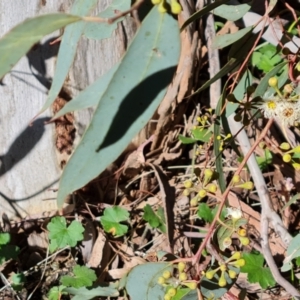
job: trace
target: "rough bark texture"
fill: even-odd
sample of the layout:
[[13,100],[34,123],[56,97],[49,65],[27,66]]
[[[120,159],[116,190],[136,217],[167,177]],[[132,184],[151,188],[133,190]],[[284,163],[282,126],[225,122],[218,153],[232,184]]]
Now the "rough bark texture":
[[[45,103],[53,75],[58,45],[50,46],[48,41],[60,35],[58,31],[46,37],[28,53],[26,57],[23,57],[10,73],[5,76],[0,87],[0,96],[1,100],[0,113],[1,130],[0,139],[0,206],[2,212],[6,212],[9,216],[33,214],[51,210],[56,208],[56,193],[52,190],[58,188],[58,181],[61,174],[61,169],[74,147],[73,143],[77,136],[81,136],[91,117],[93,109],[88,109],[65,117],[63,122],[45,125],[44,123],[67,101],[105,72],[118,61],[125,51],[128,41],[132,38],[135,26],[133,20],[129,18],[120,23],[110,39],[99,41],[88,40],[83,37],[80,42],[74,64],[65,84],[65,90],[55,102],[52,108],[37,118],[31,126],[28,125]],[[0,36],[2,36],[13,27],[27,18],[47,13],[62,11],[68,12],[69,8],[73,1],[59,0],[1,0],[0,5]],[[102,10],[112,1],[101,0],[95,12]]]

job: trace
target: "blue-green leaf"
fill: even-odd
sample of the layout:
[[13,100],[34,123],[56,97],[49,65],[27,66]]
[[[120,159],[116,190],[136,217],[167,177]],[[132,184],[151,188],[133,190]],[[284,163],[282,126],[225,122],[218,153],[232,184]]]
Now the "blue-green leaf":
[[98,175],[111,163],[115,160],[131,141],[146,124],[152,116],[161,101],[174,74],[180,53],[180,41],[177,21],[170,14],[160,14],[155,6],[148,14],[114,75],[96,109],[92,120],[80,143],[65,168],[61,179],[57,200],[59,207],[63,204],[65,196],[83,186]]
[[[92,39],[100,40],[102,39],[109,38],[110,37],[112,33],[117,27],[118,22],[122,21],[125,18],[119,18],[118,21],[114,22],[115,23],[110,24],[103,22],[99,23],[93,22],[87,24],[85,28],[83,33],[87,38]],[[131,5],[131,1],[129,0],[114,0],[106,9],[98,14],[97,17],[104,18],[110,18],[115,16],[116,12],[121,11],[125,11],[129,9]]]
[[235,5],[227,5],[225,4],[218,7],[213,11],[214,14],[223,18],[231,21],[235,21],[241,18],[250,10],[251,7],[252,6],[246,3],[245,4]]
[[[54,101],[59,93],[63,85],[74,59],[76,52],[78,42],[87,23],[82,21],[67,27],[64,32],[60,46],[58,55],[57,59],[56,68],[51,87],[49,91],[48,99],[41,110],[41,112],[45,111]],[[83,16],[87,15],[92,8],[97,4],[98,0],[76,0],[71,9],[71,13],[75,15]]]
[[255,27],[251,26],[250,26],[245,28],[244,28],[235,33],[229,34],[220,35],[216,36],[212,43],[212,47],[216,49],[223,48],[228,46],[232,44],[238,40],[242,38]]
[[57,113],[53,118],[54,119],[58,118],[70,112],[90,107],[96,106],[99,102],[102,96],[105,91],[108,84],[111,80],[114,73],[118,68],[119,64],[114,65],[109,71],[99,78],[92,84],[80,93],[79,93],[77,97],[66,103],[66,105],[60,110]]
[[0,41],[0,78],[2,78],[6,73],[10,71],[13,66],[18,62],[20,58],[28,52],[30,48],[44,36],[69,24],[80,20],[80,17],[64,14],[50,14],[48,15],[40,16],[30,19],[25,20],[24,22],[20,24],[15,27],[3,37]]

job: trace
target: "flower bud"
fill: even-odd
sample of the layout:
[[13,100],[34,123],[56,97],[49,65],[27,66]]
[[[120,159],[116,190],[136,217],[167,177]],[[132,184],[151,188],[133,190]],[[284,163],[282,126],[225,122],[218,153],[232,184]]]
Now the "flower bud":
[[247,230],[243,228],[239,228],[237,232],[239,236],[244,237],[246,237],[247,233]]
[[209,184],[207,187],[207,190],[212,193],[215,194],[217,190],[217,185],[212,183],[213,184]]
[[158,5],[162,0],[151,0],[152,4],[154,5]]
[[221,287],[227,286],[226,285],[227,283],[225,277],[225,271],[222,271],[221,275],[219,279],[218,285]]
[[227,269],[226,265],[225,264],[221,264],[220,267],[221,272],[222,271],[226,271]]
[[172,297],[174,297],[176,294],[177,290],[176,289],[172,287],[173,288],[170,288],[167,292],[168,295]]
[[166,13],[167,11],[166,5],[165,4],[165,0],[162,0],[158,5],[158,11],[161,13]]
[[171,11],[172,13],[177,15],[178,14],[182,11],[182,9],[179,3],[178,2],[173,0],[172,2],[171,0]]
[[245,246],[249,245],[250,241],[248,237],[239,237],[239,239],[242,245]]
[[215,274],[219,269],[219,268],[211,270],[210,270],[205,273],[205,275],[209,280],[213,278]]
[[238,260],[228,263],[232,265],[233,265],[238,268],[244,266],[245,264],[245,260],[243,259],[238,259]]
[[164,300],[171,300],[172,298],[173,297],[167,294],[164,295]]
[[284,162],[289,163],[292,159],[291,155],[287,153],[283,155],[282,158]]
[[182,281],[186,281],[187,279],[187,273],[183,272],[179,274],[179,280]]
[[300,146],[296,146],[296,147],[289,151],[289,153],[300,153]]
[[166,283],[164,282],[166,282],[164,277],[159,277],[158,279],[158,283],[162,285]]
[[223,241],[223,248],[227,248],[231,246],[232,242],[232,239],[230,237],[226,237]]
[[202,189],[198,192],[199,199],[200,198],[201,199],[207,196],[207,194],[206,190]]
[[236,278],[237,274],[234,270],[229,270],[228,273],[229,277],[232,279]]
[[212,178],[214,173],[213,170],[209,169],[205,169],[204,172],[204,177],[203,186],[205,186],[210,182]]
[[237,260],[241,258],[241,252],[235,252],[226,262],[232,261],[233,260]]
[[184,187],[187,188],[191,188],[193,186],[193,182],[190,180],[186,180],[184,183]]
[[171,278],[172,275],[170,271],[169,270],[165,270],[162,275],[163,278],[167,279]]
[[183,272],[186,266],[187,265],[183,262],[179,262],[177,267],[179,272]]
[[245,182],[236,186],[237,187],[243,188],[244,189],[251,190],[255,187],[254,186],[253,182],[249,181],[247,182]]
[[291,148],[289,143],[285,142],[281,143],[279,147],[280,147],[280,149],[288,151],[289,149],[290,151],[290,147]]
[[190,194],[190,190],[188,189],[184,189],[183,192],[184,197],[185,196],[189,196]]
[[186,281],[181,283],[183,284],[181,285],[184,285],[191,289],[191,290],[195,290],[197,287],[197,282],[195,281]]
[[237,184],[237,183],[241,182],[239,181],[241,180],[239,175],[234,175],[232,178],[232,182]]
[[278,86],[278,81],[276,77],[271,77],[268,82],[269,86],[273,87],[273,88]]
[[192,207],[196,207],[198,204],[198,199],[195,197],[191,199],[190,202],[190,206]]

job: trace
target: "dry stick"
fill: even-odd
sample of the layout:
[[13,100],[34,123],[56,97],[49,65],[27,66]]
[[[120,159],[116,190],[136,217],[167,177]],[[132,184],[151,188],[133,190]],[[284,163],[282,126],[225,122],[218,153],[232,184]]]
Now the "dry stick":
[[[200,260],[202,251],[203,251],[208,241],[211,237],[215,226],[221,213],[221,212],[231,188],[230,184],[223,194],[221,203],[219,205],[218,210],[212,223],[209,229],[208,233],[206,237],[199,248],[197,252],[192,259],[192,263],[195,264]],[[273,122],[271,118],[259,137],[255,142],[249,151],[245,156],[242,162],[235,173],[235,175],[239,175],[251,155],[260,142],[264,137],[267,133],[269,129]]]
[[[282,277],[274,260],[269,246],[268,235],[268,227],[269,222],[285,244],[287,247],[292,238],[285,228],[280,218],[273,209],[272,206],[266,184],[263,176],[256,161],[255,157],[250,149],[250,142],[244,128],[237,137],[241,149],[244,154],[252,153],[247,162],[248,167],[253,179],[261,204],[261,234],[262,240],[261,245],[263,254],[277,283],[286,289],[285,290],[294,296],[299,296],[300,294],[295,287]],[[241,123],[234,121],[234,114],[228,118],[229,126],[233,134],[239,131],[243,127]],[[267,130],[271,125],[274,119],[270,119],[265,130],[261,135],[260,138],[264,136]]]

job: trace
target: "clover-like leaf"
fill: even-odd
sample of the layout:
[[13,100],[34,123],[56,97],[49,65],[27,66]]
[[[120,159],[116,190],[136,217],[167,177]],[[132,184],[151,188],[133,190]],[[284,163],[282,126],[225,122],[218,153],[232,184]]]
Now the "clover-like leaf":
[[148,222],[151,227],[154,228],[158,228],[163,232],[165,233],[166,231],[164,216],[163,208],[161,207],[159,207],[157,213],[154,212],[152,208],[148,203],[144,208],[144,212],[143,219]]
[[100,221],[105,231],[112,234],[113,236],[118,237],[123,235],[127,233],[128,227],[127,225],[120,224],[120,222],[125,221],[129,218],[129,214],[128,211],[118,206],[113,206],[115,207],[107,208],[104,210],[104,214],[101,218]]
[[68,293],[64,291],[63,291],[65,287],[66,286],[60,285],[62,286],[56,286],[51,288],[48,293],[48,299],[51,300],[56,300],[61,299],[62,294],[63,295],[65,295]]
[[273,287],[275,283],[276,283],[269,268],[264,266],[264,258],[261,254],[251,253],[244,253],[243,255],[243,259],[245,259],[245,266],[241,267],[240,271],[248,274],[248,281],[251,283],[259,283],[262,288],[265,289],[269,286]]
[[46,226],[49,231],[50,245],[50,252],[52,252],[59,248],[62,248],[67,246],[74,247],[77,243],[77,242],[82,240],[83,238],[84,227],[82,226],[80,222],[74,220],[67,228],[66,219],[63,217],[55,217],[51,219],[51,222]]
[[73,271],[74,275],[72,276],[66,275],[61,278],[61,282],[64,286],[77,288],[84,287],[88,287],[92,285],[93,283],[97,278],[97,277],[94,270],[92,270],[85,266],[76,265],[75,267],[74,265]]
[[9,243],[10,239],[10,234],[8,233],[0,233],[0,245],[4,245]]

